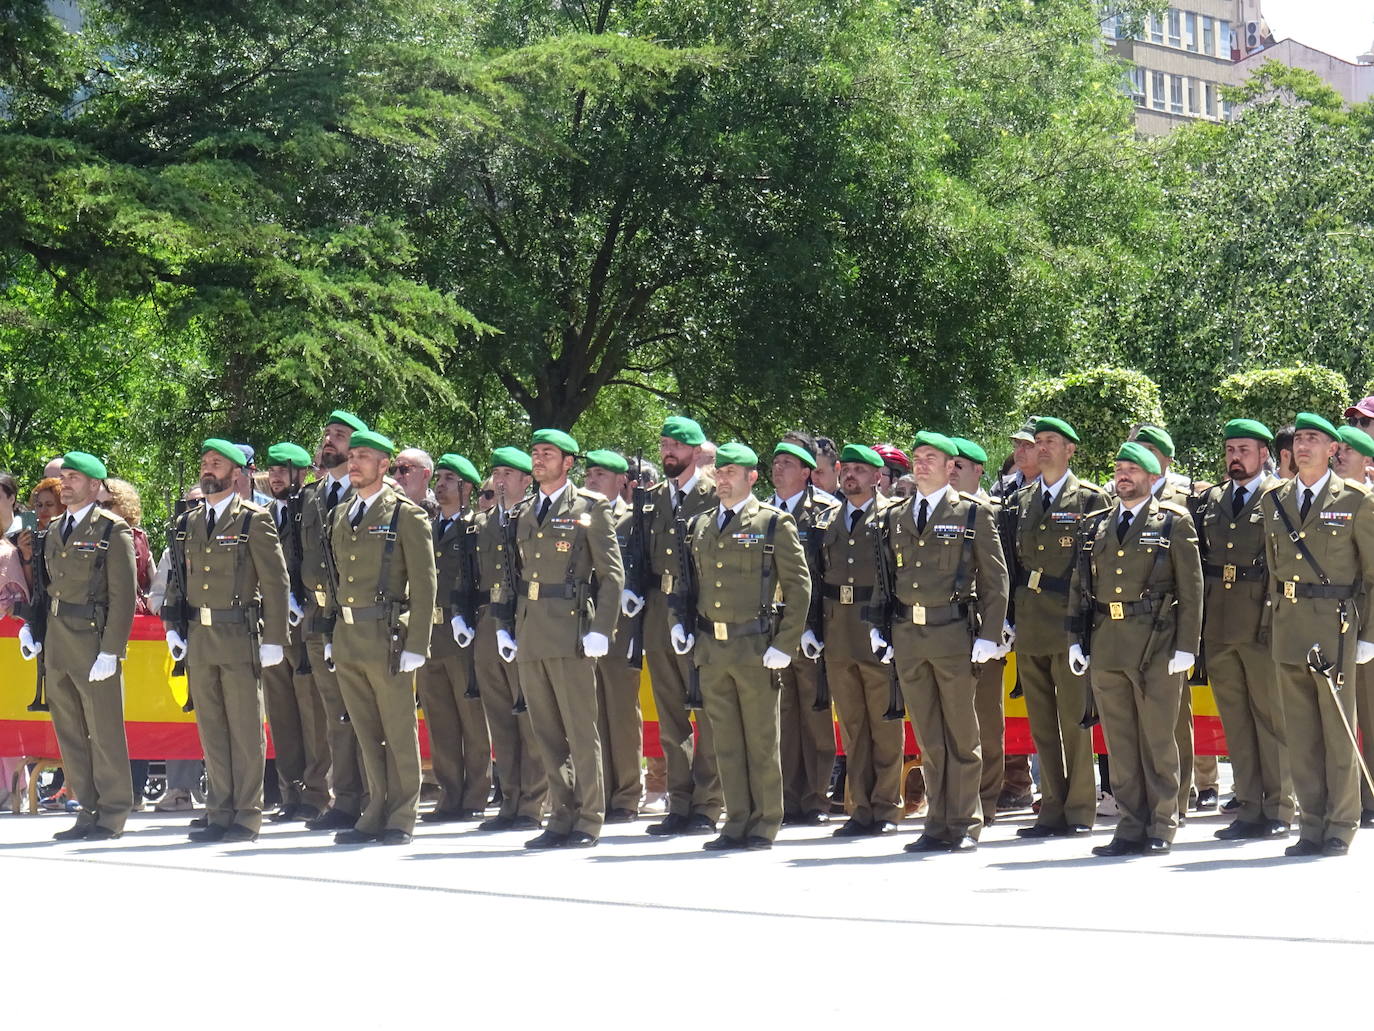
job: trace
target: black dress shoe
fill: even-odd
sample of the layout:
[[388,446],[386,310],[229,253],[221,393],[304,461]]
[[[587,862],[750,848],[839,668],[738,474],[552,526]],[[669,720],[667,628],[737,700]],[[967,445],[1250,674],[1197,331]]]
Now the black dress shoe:
[[100,841],[117,839],[122,836],[122,831],[118,831],[98,825],[94,825],[89,830],[85,837],[86,841]]
[[876,820],[869,828],[869,833],[873,836],[881,836],[894,834],[898,831],[898,827],[895,822],[887,820]]
[[524,847],[531,850],[541,850],[561,848],[567,844],[568,835],[546,829],[538,836],[525,842]]
[[705,842],[702,847],[704,851],[715,851],[744,850],[748,844],[743,840],[721,833],[719,836]]
[[188,835],[190,841],[203,843],[212,843],[222,841],[228,829],[216,824],[210,824],[204,827],[191,830]]
[[1018,837],[1028,839],[1038,839],[1059,836],[1064,833],[1064,828],[1044,825],[1038,823],[1025,827],[1019,828],[1016,833]]
[[1220,807],[1220,811],[1224,813],[1232,813],[1241,810],[1241,801],[1234,796]]
[[1374,829],[1374,810],[1363,810],[1361,814],[1360,825],[1361,829]]
[[1214,832],[1214,837],[1220,840],[1228,841],[1258,839],[1266,836],[1266,825],[1256,821],[1245,821],[1237,819],[1227,826]]
[[305,824],[308,829],[314,831],[336,831],[352,829],[356,823],[358,818],[356,814],[347,813],[335,808],[330,808]]
[[281,807],[275,812],[269,814],[268,819],[274,822],[291,822],[302,818],[300,815],[300,806],[296,804],[288,804]]
[[1288,823],[1281,820],[1276,819],[1265,821],[1263,826],[1264,830],[1263,838],[1284,838],[1288,836],[1290,832],[1290,827]]
[[1033,795],[1029,792],[1022,795],[1015,795],[1005,791],[999,795],[996,804],[996,810],[1001,813],[1030,807],[1033,802]]
[[1319,843],[1311,841],[1305,838],[1300,838],[1296,843],[1287,847],[1283,854],[1288,857],[1302,857],[1315,856],[1323,854],[1323,846]]
[[1328,857],[1343,856],[1348,855],[1349,844],[1342,839],[1331,837],[1324,842],[1321,850],[1323,855]]
[[205,828],[209,826],[208,816],[199,816],[188,821],[188,826],[192,828]]
[[1093,855],[1100,857],[1113,858],[1141,854],[1144,848],[1144,842],[1113,838],[1108,844],[1095,847],[1091,850]]
[[68,841],[85,840],[96,825],[92,824],[77,824],[65,830],[58,832],[53,835],[53,840],[62,841]]
[[510,830],[538,830],[542,828],[542,822],[538,819],[525,815],[518,815],[512,819]]
[[955,853],[970,853],[976,851],[978,846],[976,840],[970,836],[965,835],[950,844],[948,851]]
[[1149,855],[1168,855],[1171,851],[1171,843],[1163,839],[1155,838],[1151,838],[1145,843],[1144,854]]
[[1216,809],[1218,804],[1218,793],[1216,789],[1212,788],[1206,788],[1199,791],[1195,807],[1198,810],[1203,811]]
[[829,816],[819,810],[811,810],[801,814],[793,821],[796,826],[820,826],[829,823]]
[[404,830],[397,828],[390,828],[385,831],[379,840],[382,845],[406,845],[412,843],[412,834]]
[[768,850],[772,848],[773,844],[772,840],[762,836],[756,835],[751,835],[746,837],[744,845],[747,850]]
[[316,806],[306,803],[302,803],[296,806],[297,811],[294,819],[302,821],[308,821],[316,818],[321,814],[321,810]]
[[860,822],[857,818],[852,817],[843,824],[835,829],[831,834],[836,837],[847,838],[869,836],[873,833],[873,824]]
[[694,813],[687,818],[687,824],[683,832],[687,834],[711,834],[716,832],[716,823],[703,813]]
[[949,841],[927,834],[922,834],[918,839],[905,845],[903,851],[910,853],[941,852],[950,851],[952,846]]
[[456,822],[467,818],[470,811],[462,810],[452,810],[437,809],[420,815],[420,821],[427,823],[439,823]]
[[225,831],[221,840],[227,843],[232,842],[253,842],[257,840],[259,833],[241,824],[234,824]]
[[1091,825],[1069,824],[1060,832],[1062,836],[1070,837],[1085,836],[1091,835],[1092,829]]
[[335,845],[358,845],[370,843],[379,840],[379,835],[351,827],[336,832],[333,840]]
[[574,830],[567,835],[565,840],[564,847],[573,848],[589,848],[594,847],[598,844],[599,838],[584,831]]
[[479,831],[502,831],[514,829],[514,818],[512,817],[498,815],[487,819],[479,823],[476,829]]
[[649,835],[666,837],[685,833],[689,822],[688,816],[677,813],[669,813],[661,822],[648,826],[646,830]]
[[603,823],[608,824],[626,824],[635,822],[637,818],[637,812],[623,808],[614,808],[606,812]]

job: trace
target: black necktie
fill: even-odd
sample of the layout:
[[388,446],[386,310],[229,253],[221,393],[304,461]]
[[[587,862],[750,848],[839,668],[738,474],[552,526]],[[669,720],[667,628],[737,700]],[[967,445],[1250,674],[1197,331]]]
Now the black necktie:
[[1043,512],[1048,512],[1052,505],[1053,501],[1052,496],[1048,490],[1044,490],[1041,500]]
[[212,537],[214,530],[216,518],[215,517],[215,509],[207,507],[206,514],[207,539]]
[[286,520],[286,514],[287,510],[284,505],[278,508],[276,515],[276,524],[279,531],[285,526]]
[[341,482],[336,480],[332,482],[327,499],[327,511],[332,512],[339,499]]
[[68,515],[64,521],[61,537],[64,544],[67,543],[74,528],[74,516]]
[[350,521],[350,525],[352,529],[356,530],[360,524],[366,512],[366,507],[363,503],[359,502],[356,510]]
[[780,499],[778,507],[784,513],[789,513],[789,508],[787,502]]
[[1242,486],[1238,486],[1234,491],[1232,509],[1232,514],[1233,518],[1239,515],[1245,504],[1246,488]]
[[922,498],[919,505],[916,523],[916,529],[918,534],[923,533],[927,523],[929,507],[927,500]]
[[542,526],[550,506],[551,502],[549,497],[544,496],[541,502],[537,515],[537,521]]
[[451,518],[445,517],[440,519],[436,525],[435,538],[437,544],[444,536],[452,521]]
[[733,508],[725,510],[719,525],[719,528],[722,532],[735,515],[735,512]]
[[1118,543],[1123,542],[1128,531],[1133,517],[1131,511],[1125,510],[1117,526],[1117,533]]
[[1303,498],[1300,508],[1300,518],[1305,521],[1313,501],[1313,491],[1309,488],[1305,488],[1303,494]]
[[852,513],[850,517],[849,531],[851,535],[854,533],[858,524],[862,518],[864,513],[863,509],[855,509]]

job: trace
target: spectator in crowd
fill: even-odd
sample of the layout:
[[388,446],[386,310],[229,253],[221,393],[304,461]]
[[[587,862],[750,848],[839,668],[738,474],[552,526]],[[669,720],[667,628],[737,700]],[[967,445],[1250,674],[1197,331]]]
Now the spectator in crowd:
[[[18,511],[17,488],[13,477],[8,473],[0,473],[0,618],[11,617],[16,607],[28,601],[29,584],[25,569],[25,561],[17,542],[21,527]],[[11,789],[20,790],[23,768],[20,757],[0,758],[0,808],[9,803]]]
[[430,454],[418,448],[406,448],[399,452],[391,470],[392,475],[406,496],[426,510],[433,517],[438,511],[438,507],[429,485],[434,473],[434,464]]
[[49,477],[41,480],[32,490],[29,501],[30,508],[36,513],[38,530],[45,530],[51,521],[66,511],[60,500],[61,480],[55,477]]
[[490,510],[495,504],[495,490],[490,478],[487,478],[482,484],[476,494],[476,503],[478,512],[484,513]]
[[148,603],[148,594],[151,588],[154,571],[147,534],[141,527],[142,506],[140,496],[132,484],[125,480],[111,477],[107,479],[99,499],[100,505],[124,519],[131,527],[134,537],[136,568],[136,583],[138,594],[136,614],[150,614],[152,610]]

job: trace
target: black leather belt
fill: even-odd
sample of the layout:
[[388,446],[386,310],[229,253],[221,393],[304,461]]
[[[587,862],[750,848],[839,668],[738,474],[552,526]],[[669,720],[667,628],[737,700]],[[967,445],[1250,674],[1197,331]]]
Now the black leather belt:
[[577,597],[577,587],[564,582],[552,583],[521,580],[519,584],[519,597],[529,600],[570,600]]
[[737,623],[715,622],[698,615],[696,626],[699,632],[710,633],[715,640],[724,641],[747,636],[754,636],[767,633],[771,630],[771,620],[759,618],[750,621]]
[[1268,569],[1263,565],[1240,565],[1230,564],[1224,565],[1204,564],[1202,568],[1205,578],[1220,580],[1225,583],[1247,581],[1262,581],[1265,577]]
[[870,586],[834,585],[826,583],[822,585],[822,594],[825,599],[836,600],[845,605],[869,601],[873,594],[874,588]]
[[87,603],[72,603],[55,599],[49,599],[49,612],[54,615],[61,615],[83,620],[95,620],[95,605]]
[[1280,594],[1286,599],[1306,598],[1340,600],[1348,600],[1353,598],[1355,593],[1355,585],[1326,585],[1302,583],[1291,581],[1281,581]]
[[965,603],[936,607],[929,607],[899,603],[894,606],[894,621],[910,622],[917,625],[931,626],[936,627],[950,624],[967,617],[969,610],[969,604]]
[[1017,586],[1022,586],[1037,592],[1047,592],[1068,595],[1071,581],[1067,578],[1061,578],[1044,575],[1038,570],[1027,571],[1023,570],[1017,575]]
[[1135,601],[1123,602],[1095,603],[1095,608],[1098,613],[1109,616],[1113,620],[1117,620],[1144,615],[1153,616],[1156,608],[1156,599],[1148,598]]

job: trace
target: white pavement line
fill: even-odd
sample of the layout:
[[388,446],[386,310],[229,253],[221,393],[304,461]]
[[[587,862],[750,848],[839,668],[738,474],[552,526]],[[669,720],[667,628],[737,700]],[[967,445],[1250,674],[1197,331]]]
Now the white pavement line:
[[1180,939],[1374,947],[1374,940],[1354,938],[1257,934],[1058,924],[1037,924],[798,913],[751,909],[716,907],[482,890],[456,887],[243,870],[231,870],[205,866],[182,865],[71,856],[4,855],[0,861],[11,859],[47,863],[73,864],[188,873],[199,873],[254,879],[408,891],[479,898],[563,904],[618,909],[671,912],[685,914],[749,917],[829,923],[988,930],[1073,933],[1112,936],[1144,936]]

